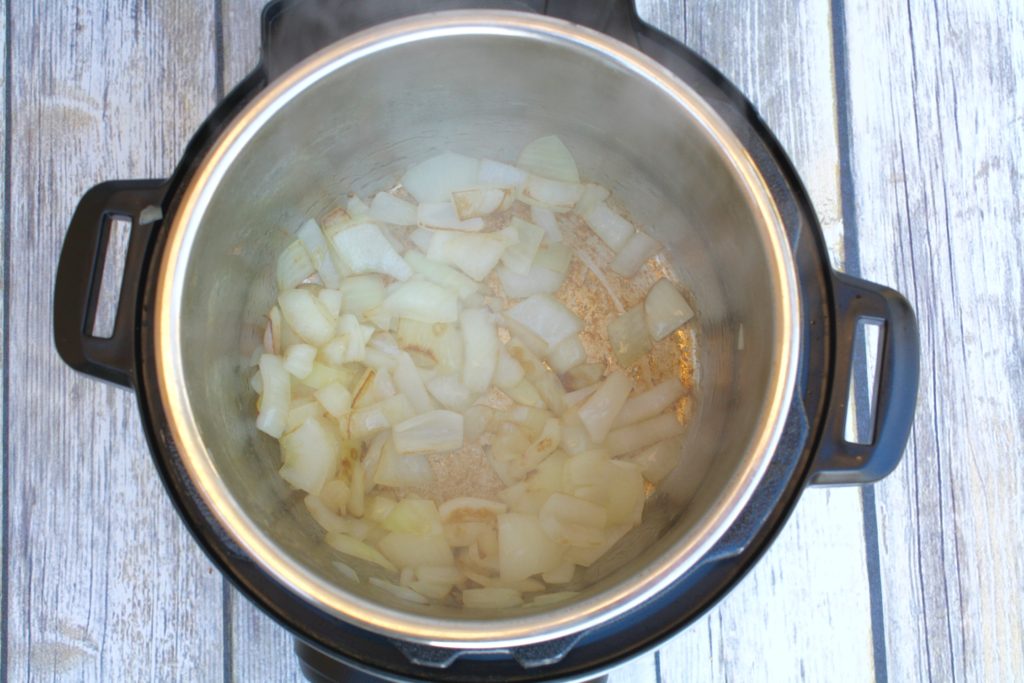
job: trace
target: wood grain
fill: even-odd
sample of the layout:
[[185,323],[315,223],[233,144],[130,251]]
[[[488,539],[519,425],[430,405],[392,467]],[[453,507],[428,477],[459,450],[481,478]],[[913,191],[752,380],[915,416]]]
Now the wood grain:
[[7,539],[8,529],[8,455],[9,451],[7,423],[9,405],[9,374],[7,370],[7,348],[9,341],[7,333],[7,287],[6,268],[9,257],[9,202],[8,183],[9,177],[8,154],[9,143],[8,130],[8,97],[10,85],[7,43],[8,13],[8,0],[0,0],[0,105],[4,114],[0,117],[0,137],[3,141],[3,147],[0,153],[0,169],[3,173],[4,182],[0,186],[0,204],[3,208],[3,218],[0,222],[0,680],[6,680],[8,603],[7,579],[8,569]]
[[887,659],[892,680],[1020,680],[1024,675],[1024,466],[1024,349],[1021,343],[1024,256],[1021,239],[1024,136],[1024,9],[1019,2],[990,0],[968,3],[937,3],[914,0],[904,3],[850,2],[845,13],[849,82],[849,141],[862,276],[908,292],[919,317],[923,347],[921,385],[913,437],[903,465],[877,488]]
[[8,633],[6,673],[10,681],[75,680],[202,680],[221,676],[220,580],[174,514],[151,463],[132,394],[73,373],[54,353],[51,326],[51,295],[58,252],[76,201],[90,185],[106,179],[168,175],[186,141],[212,105],[213,29],[210,15],[180,3],[84,3],[13,3],[11,9],[12,117],[8,122],[13,142],[10,172],[10,269],[7,280],[10,395],[17,398],[10,415],[8,450],[8,537],[4,553],[8,574]]
[[[856,490],[811,490],[805,493],[794,514],[771,549],[739,586],[706,616],[663,648],[660,658],[663,681],[719,680],[870,680],[874,675],[870,606],[860,493]],[[841,267],[844,248],[838,177],[838,153],[832,61],[831,16],[825,3],[796,3],[780,0],[752,4],[746,1],[688,0],[679,6],[652,0],[640,4],[642,16],[705,56],[748,96],[791,156],[813,200],[835,263]]]

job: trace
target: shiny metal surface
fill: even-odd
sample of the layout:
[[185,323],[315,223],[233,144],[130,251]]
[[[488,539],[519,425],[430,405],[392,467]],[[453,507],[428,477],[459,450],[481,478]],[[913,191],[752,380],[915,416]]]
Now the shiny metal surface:
[[[775,445],[793,390],[799,343],[796,279],[781,221],[754,166],[728,128],[688,87],[647,57],[607,37],[549,18],[525,14],[481,11],[422,15],[360,33],[319,53],[268,87],[227,129],[194,176],[168,226],[168,243],[159,265],[155,333],[160,388],[173,434],[190,475],[211,512],[256,562],[306,600],[369,630],[422,643],[492,649],[540,641],[585,629],[649,599],[695,564],[726,530],[759,481]],[[244,352],[255,344],[273,296],[274,257],[305,217],[319,214],[346,192],[366,193],[391,186],[409,163],[445,149],[510,160],[529,139],[554,132],[567,142],[587,178],[607,185],[667,248],[668,259],[697,304],[701,407],[688,433],[687,461],[649,500],[643,524],[586,574],[589,582],[574,601],[551,607],[476,613],[406,604],[363,584],[350,584],[331,566],[332,555],[298,499],[277,476],[277,443],[258,434],[253,426],[254,400],[246,382]]]

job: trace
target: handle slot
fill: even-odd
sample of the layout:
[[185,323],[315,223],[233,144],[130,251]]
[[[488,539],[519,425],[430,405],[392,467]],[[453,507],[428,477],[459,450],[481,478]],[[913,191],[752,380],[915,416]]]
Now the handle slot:
[[880,356],[886,330],[885,321],[879,318],[867,317],[858,319],[854,335],[853,352],[850,372],[846,422],[844,435],[846,442],[851,444],[872,445],[875,440],[874,431],[877,420],[878,375],[881,365]]

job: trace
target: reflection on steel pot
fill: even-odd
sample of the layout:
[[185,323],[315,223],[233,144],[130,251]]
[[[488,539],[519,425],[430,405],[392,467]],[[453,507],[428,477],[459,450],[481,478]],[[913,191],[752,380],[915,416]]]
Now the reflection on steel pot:
[[[387,0],[333,4],[310,1],[273,3],[265,9],[262,64],[221,103],[197,134],[171,180],[99,184],[82,199],[66,238],[58,273],[54,323],[57,349],[77,369],[136,389],[157,466],[180,513],[208,554],[245,594],[298,636],[304,671],[315,680],[343,680],[349,667],[378,676],[456,680],[526,680],[593,676],[654,645],[689,623],[724,594],[763,552],[807,484],[866,483],[885,475],[897,464],[908,433],[916,395],[918,352],[914,313],[896,292],[831,272],[812,208],[784,154],[745,100],[724,78],[687,49],[638,20],[628,0],[399,3]],[[664,480],[648,500],[642,523],[587,572],[578,596],[558,604],[474,612],[402,601],[365,583],[342,582],[316,524],[278,476],[276,442],[256,435],[242,349],[263,330],[260,318],[274,298],[274,260],[303,220],[329,206],[339,190],[376,191],[413,161],[450,148],[506,160],[531,139],[550,132],[566,141],[589,178],[608,186],[666,248],[666,257],[697,301],[698,405],[683,446],[701,466]],[[850,444],[844,439],[855,328],[865,318],[884,321],[872,444]],[[135,219],[115,332],[108,340],[90,336],[107,217],[115,213]],[[412,15],[415,9],[465,10]]]

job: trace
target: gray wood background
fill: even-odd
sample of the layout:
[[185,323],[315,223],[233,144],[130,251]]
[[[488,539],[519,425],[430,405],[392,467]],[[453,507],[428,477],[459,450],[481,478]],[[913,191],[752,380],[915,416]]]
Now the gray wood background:
[[[710,613],[658,651],[618,669],[613,681],[870,681],[1024,681],[1024,274],[1021,220],[1024,180],[1024,4],[1017,0],[871,2],[862,0],[639,0],[641,15],[708,57],[751,98],[798,166],[816,205],[837,267],[906,292],[919,314],[923,346],[921,392],[915,427],[903,463],[891,477],[871,488],[808,490],[786,529],[756,569]],[[2,617],[0,679],[14,681],[297,681],[288,636],[234,592],[204,558],[176,517],[150,463],[132,395],[75,374],[60,362],[51,343],[52,284],[60,245],[74,205],[87,188],[100,180],[167,175],[188,138],[219,98],[256,63],[260,0],[208,0],[202,3],[131,0],[1,0],[3,169],[2,348]]]

